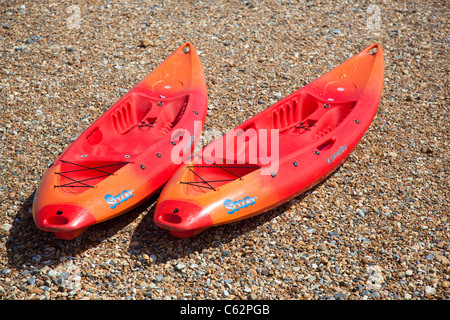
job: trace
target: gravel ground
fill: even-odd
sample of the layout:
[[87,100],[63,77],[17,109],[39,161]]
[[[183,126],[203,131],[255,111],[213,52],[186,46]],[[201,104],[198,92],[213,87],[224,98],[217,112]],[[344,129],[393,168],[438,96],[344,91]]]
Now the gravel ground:
[[[214,1],[0,1],[0,299],[212,299],[357,299],[450,299],[449,170],[449,11],[447,1],[405,1],[381,0],[354,2],[338,0]],[[152,218],[156,198],[126,215],[93,227],[75,240],[65,242],[37,229],[30,214],[31,199],[48,164],[74,140],[84,129],[179,46],[186,41],[192,42],[199,52],[205,71],[210,106],[205,126],[205,132],[225,132],[321,75],[372,43],[379,42],[384,47],[386,67],[384,89],[377,116],[353,154],[334,174],[314,189],[276,209],[249,220],[214,228],[194,238],[178,239],[153,224]]]

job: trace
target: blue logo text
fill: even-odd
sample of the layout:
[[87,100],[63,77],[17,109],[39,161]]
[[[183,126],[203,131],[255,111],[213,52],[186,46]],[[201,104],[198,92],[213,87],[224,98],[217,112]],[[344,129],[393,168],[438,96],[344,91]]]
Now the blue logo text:
[[109,204],[111,209],[113,209],[118,205],[124,201],[128,200],[129,198],[133,197],[133,194],[134,190],[129,190],[131,191],[125,190],[122,193],[115,196],[109,195],[109,194],[105,196],[105,201]]
[[236,211],[238,211],[243,208],[245,208],[251,205],[255,205],[257,197],[246,197],[242,200],[233,201],[229,199],[224,200],[224,205],[227,210],[228,214],[232,214]]

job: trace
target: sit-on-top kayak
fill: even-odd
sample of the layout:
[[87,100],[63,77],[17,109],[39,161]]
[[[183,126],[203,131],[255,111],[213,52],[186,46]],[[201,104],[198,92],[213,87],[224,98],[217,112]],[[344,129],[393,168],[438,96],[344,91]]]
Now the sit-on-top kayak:
[[368,47],[329,72],[268,108],[197,152],[168,182],[161,193],[155,209],[154,220],[157,225],[170,231],[174,236],[187,237],[197,234],[210,227],[240,220],[262,213],[295,197],[317,184],[340,166],[353,150],[368,128],[376,113],[381,96],[384,73],[384,61],[382,49],[377,43]]
[[182,163],[172,160],[173,148],[184,149],[185,153],[178,152],[179,157],[187,158],[197,142],[198,136],[183,140],[183,131],[190,133],[202,130],[207,111],[206,81],[198,54],[191,44],[187,43],[179,48],[151,73],[119,100],[91,125],[53,162],[44,175],[35,195],[32,212],[37,227],[45,231],[54,232],[59,239],[73,239],[86,230],[89,226],[113,218],[130,210],[146,200],[162,187]]

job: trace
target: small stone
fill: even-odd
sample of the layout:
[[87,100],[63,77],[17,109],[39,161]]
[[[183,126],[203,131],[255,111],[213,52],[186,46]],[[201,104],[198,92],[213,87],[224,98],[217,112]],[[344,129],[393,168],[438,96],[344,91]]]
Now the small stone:
[[394,158],[396,158],[397,157],[397,153],[392,151],[387,153],[389,157]]
[[412,95],[408,95],[405,100],[409,102],[414,101],[414,99]]
[[329,182],[327,184],[329,187],[336,188],[338,187],[338,183],[337,183],[333,181]]
[[25,42],[28,44],[32,44],[38,41],[42,40],[42,37],[38,36],[32,36],[28,38]]
[[440,241],[440,242],[436,244],[436,248],[437,247],[441,249],[443,249],[444,248],[446,243],[444,242],[446,241]]
[[222,252],[222,256],[225,257],[226,257],[230,256],[231,252],[230,250],[226,250]]
[[275,92],[274,95],[275,98],[280,99],[281,99],[282,95],[280,92]]
[[35,287],[31,287],[33,288],[30,288],[29,292],[33,294],[42,294],[44,291],[42,289]]
[[329,234],[328,235],[331,237],[334,237],[332,236],[339,238],[339,233],[332,231],[327,233]]
[[12,225],[8,223],[4,223],[3,225],[2,223],[1,229],[5,231],[10,231],[12,227]]
[[331,31],[331,33],[335,34],[339,34],[337,35],[341,34],[341,30],[339,29],[335,29]]
[[140,47],[144,47],[145,48],[152,45],[152,42],[150,40],[146,39],[142,39],[138,42],[140,42]]
[[183,270],[186,266],[182,263],[180,263],[176,265],[176,269],[179,271]]
[[436,254],[435,259],[440,262],[444,265],[448,265],[450,264],[450,260],[446,257],[442,255],[437,255]]
[[333,294],[335,299],[338,300],[343,300],[347,299],[348,295],[349,294],[343,293],[335,293]]
[[436,293],[436,289],[430,286],[426,286],[425,290],[425,294],[428,295],[435,295]]
[[433,152],[431,148],[428,146],[424,146],[421,148],[421,152],[427,154],[431,154]]
[[407,270],[405,273],[406,276],[412,276],[413,274],[414,273],[410,270]]
[[59,272],[55,270],[49,270],[47,274],[48,276],[48,277],[52,278],[56,278],[59,274]]

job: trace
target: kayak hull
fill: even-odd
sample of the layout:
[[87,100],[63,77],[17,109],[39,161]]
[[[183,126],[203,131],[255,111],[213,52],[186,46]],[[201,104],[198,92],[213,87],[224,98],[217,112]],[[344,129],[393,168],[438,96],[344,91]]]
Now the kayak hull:
[[381,96],[384,74],[384,59],[381,47],[377,43],[365,49],[339,66],[235,128],[194,155],[191,161],[180,168],[165,186],[159,198],[155,209],[154,220],[157,225],[170,231],[174,236],[187,237],[200,233],[210,227],[238,221],[263,213],[284,203],[313,187],[332,173],[347,159],[370,125],[376,113]]
[[206,84],[200,60],[193,46],[187,43],[180,47],[150,74],[120,99],[81,134],[47,169],[35,194],[32,210],[35,223],[39,229],[54,233],[60,239],[74,239],[93,225],[121,215],[140,205],[161,189],[166,182],[187,157],[198,141],[206,117],[207,105]]

